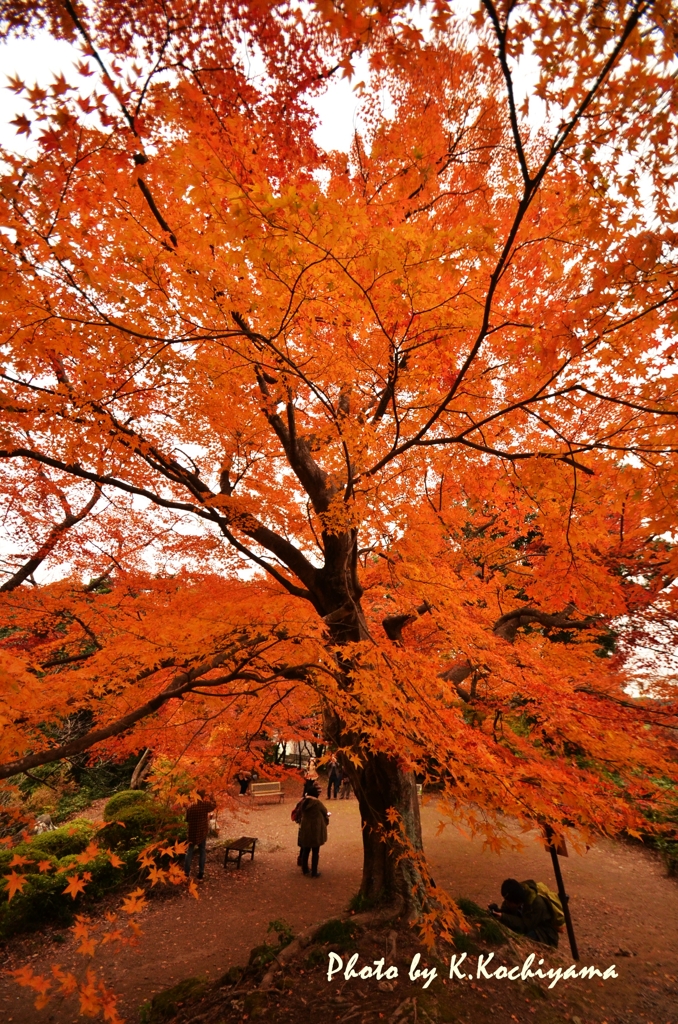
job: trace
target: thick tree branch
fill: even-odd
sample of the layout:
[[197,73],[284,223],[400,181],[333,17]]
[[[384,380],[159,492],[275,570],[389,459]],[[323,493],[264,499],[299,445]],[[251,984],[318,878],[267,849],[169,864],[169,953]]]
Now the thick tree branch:
[[[104,741],[127,731],[141,720],[157,712],[164,704],[173,699],[181,699],[198,685],[224,685],[234,681],[248,678],[260,682],[260,677],[239,667],[233,671],[215,679],[205,681],[203,677],[223,664],[229,656],[230,651],[215,656],[192,669],[178,674],[157,695],[127,714],[101,728],[92,730],[62,745],[24,756],[0,766],[0,779],[6,778],[29,771],[34,768],[79,754]],[[299,666],[279,666],[267,682],[268,686],[277,678],[299,678],[298,673],[303,670],[306,678],[311,666]]]
[[[78,478],[90,480],[101,485],[108,485],[128,493],[144,497],[157,506],[173,510],[188,512],[216,524],[234,547],[263,568],[292,594],[309,599],[309,593],[293,585],[272,566],[235,539],[229,528],[231,524],[276,556],[293,572],[310,591],[315,585],[317,571],[310,561],[292,544],[258,522],[254,516],[236,513],[224,516],[222,509],[164,498],[149,489],[128,483],[112,475],[99,473],[84,468],[77,463],[68,463],[28,448],[19,448],[12,450],[0,450],[0,458],[26,458],[62,471]],[[188,486],[190,477],[191,490],[198,500],[208,501],[216,497],[197,476],[171,460],[172,464],[166,473],[159,462],[153,468],[173,482]]]
[[382,625],[389,639],[395,643],[400,643],[402,640],[402,631],[404,627],[417,620],[418,617],[431,612],[432,608],[428,601],[424,600],[413,612],[397,615],[385,617],[382,621]]
[[[516,609],[503,615],[494,623],[493,633],[510,643],[514,642],[518,629],[522,626],[538,623],[548,631],[552,629],[565,630],[581,630],[589,628],[598,621],[598,616],[592,616],[582,619],[569,618],[575,606],[569,605],[561,613],[549,614],[530,607]],[[465,659],[456,662],[443,672],[439,673],[439,678],[452,683],[461,699],[468,702],[474,698],[480,667]],[[470,689],[467,690],[460,684],[472,675]]]

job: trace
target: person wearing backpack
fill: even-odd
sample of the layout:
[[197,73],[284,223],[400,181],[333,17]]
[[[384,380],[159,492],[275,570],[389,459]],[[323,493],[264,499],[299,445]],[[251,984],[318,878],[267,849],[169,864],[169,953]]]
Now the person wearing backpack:
[[559,898],[544,883],[527,880],[522,883],[510,878],[502,882],[501,891],[504,901],[500,909],[493,903],[489,909],[498,920],[512,930],[536,941],[550,946],[558,947],[559,933],[564,923],[564,917]]

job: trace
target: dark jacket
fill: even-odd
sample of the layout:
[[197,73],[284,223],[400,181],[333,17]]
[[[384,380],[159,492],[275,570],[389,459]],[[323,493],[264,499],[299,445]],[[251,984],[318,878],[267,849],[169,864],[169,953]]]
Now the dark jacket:
[[307,795],[302,803],[298,841],[299,846],[307,848],[319,847],[327,842],[327,826],[329,822],[329,815],[324,805],[318,798]]
[[515,904],[503,903],[501,909],[501,922],[516,932],[528,935],[540,942],[554,947],[558,946],[559,933],[553,921],[553,915],[548,901],[538,894],[535,881],[527,880],[521,884],[525,894],[526,900],[521,909],[517,909]]
[[199,845],[207,838],[208,832],[208,814],[215,809],[216,805],[213,801],[200,799],[194,803],[190,804],[186,811],[186,820],[188,824],[188,835],[187,837],[189,844]]

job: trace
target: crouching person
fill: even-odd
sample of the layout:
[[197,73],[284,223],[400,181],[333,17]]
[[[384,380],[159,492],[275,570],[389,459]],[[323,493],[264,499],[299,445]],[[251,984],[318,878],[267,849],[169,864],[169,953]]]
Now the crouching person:
[[558,897],[550,892],[545,885],[529,880],[522,882],[509,878],[502,883],[501,892],[504,901],[500,909],[494,903],[489,908],[495,917],[512,930],[536,941],[554,947],[558,947],[560,917],[563,912]]

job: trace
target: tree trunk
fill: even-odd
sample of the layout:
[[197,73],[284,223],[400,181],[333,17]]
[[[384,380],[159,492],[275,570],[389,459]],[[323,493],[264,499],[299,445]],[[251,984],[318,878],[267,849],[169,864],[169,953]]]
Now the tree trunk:
[[[361,813],[363,840],[363,874],[360,893],[366,900],[380,902],[401,902],[408,915],[417,915],[423,898],[422,880],[416,863],[411,854],[422,854],[423,848],[419,807],[414,773],[402,771],[396,758],[380,753],[367,754],[364,765],[356,773],[355,789]],[[389,821],[388,812],[394,810],[399,815],[398,822]]]
[[150,748],[146,748],[143,753],[133,772],[130,784],[130,789],[135,790],[141,788],[142,783],[145,776],[150,769],[151,765],[150,763],[152,752]]
[[[347,758],[342,758],[342,766],[349,776],[359,804],[363,844],[363,872],[359,895],[369,904],[390,903],[399,905],[403,914],[411,918],[418,918],[426,900],[425,885],[415,858],[423,853],[420,812],[414,773],[403,771],[396,757],[361,749],[359,738],[342,733],[340,719],[328,709],[325,715],[326,734],[333,744],[344,747],[351,746],[358,752],[362,763],[357,767]],[[397,820],[390,820],[389,812],[397,812]]]
[[[415,858],[423,855],[420,814],[414,773],[403,771],[397,757],[367,749],[363,737],[345,732],[342,722],[334,710],[326,708],[324,719],[325,738],[336,747],[352,748],[360,759],[358,767],[345,757],[342,762],[358,799],[362,825],[364,862],[360,895],[368,902],[398,903],[409,917],[418,917],[426,901],[425,885]],[[361,604],[362,591],[357,570],[357,536],[353,533],[334,535],[323,533],[326,566],[317,575],[316,607],[328,627],[328,637],[335,648],[367,639],[369,635]],[[346,688],[351,689],[352,665],[349,658],[342,666]],[[396,820],[389,819],[389,812],[396,812]]]

